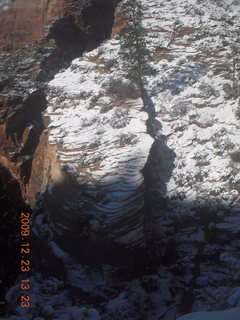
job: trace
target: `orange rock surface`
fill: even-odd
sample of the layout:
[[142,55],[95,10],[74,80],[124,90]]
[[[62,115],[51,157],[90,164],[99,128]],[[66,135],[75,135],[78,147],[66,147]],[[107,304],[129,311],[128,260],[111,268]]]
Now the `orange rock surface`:
[[44,27],[50,24],[52,20],[62,15],[66,11],[67,0],[16,0],[8,10],[0,12],[0,51],[10,51],[18,48],[24,45],[31,44],[43,38],[45,32]]

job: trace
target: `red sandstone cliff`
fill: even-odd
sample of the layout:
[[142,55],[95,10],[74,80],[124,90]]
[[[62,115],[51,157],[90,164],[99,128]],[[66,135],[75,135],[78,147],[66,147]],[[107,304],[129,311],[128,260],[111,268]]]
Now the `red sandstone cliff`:
[[30,0],[16,0],[8,10],[0,12],[0,51],[5,51],[14,50],[26,45],[32,44],[44,37],[45,33],[44,27],[50,25],[54,19],[58,18],[66,12],[68,0],[38,0],[34,1]]

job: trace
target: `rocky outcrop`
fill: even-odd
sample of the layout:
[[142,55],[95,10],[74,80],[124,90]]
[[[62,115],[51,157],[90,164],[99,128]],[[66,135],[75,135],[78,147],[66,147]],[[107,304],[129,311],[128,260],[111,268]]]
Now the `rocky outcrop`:
[[[118,271],[109,255],[114,256],[112,251],[107,250],[111,241],[126,247],[140,247],[147,240],[149,270],[144,268],[143,276],[134,282],[129,282],[123,291],[114,291],[111,301],[102,302],[104,319],[174,319],[179,315],[204,308],[209,309],[219,301],[227,301],[227,307],[235,307],[239,300],[238,289],[239,275],[228,270],[236,270],[239,265],[238,242],[236,237],[239,231],[239,190],[237,186],[238,176],[236,170],[238,166],[237,156],[239,148],[239,123],[235,116],[238,106],[238,100],[226,92],[227,87],[233,89],[231,65],[226,68],[226,61],[231,52],[238,27],[236,7],[225,4],[194,2],[190,7],[188,1],[171,1],[161,5],[156,1],[145,2],[144,22],[149,32],[148,42],[151,46],[157,75],[147,79],[146,89],[156,114],[152,119],[143,109],[139,94],[132,84],[127,81],[118,54],[119,42],[114,38],[92,51],[73,61],[70,68],[58,74],[50,84],[49,106],[45,114],[50,120],[49,131],[49,144],[53,146],[58,154],[59,170],[68,176],[67,184],[58,183],[50,170],[51,183],[43,200],[46,212],[36,214],[36,232],[41,239],[46,231],[50,234],[51,251],[62,261],[68,262],[67,280],[80,291],[96,293],[95,298],[104,296],[104,288],[101,293],[84,283],[102,283],[115,279]],[[74,260],[68,239],[76,239]],[[87,276],[87,268],[98,265],[96,273]],[[219,42],[226,34],[230,35],[225,41]],[[82,263],[80,272],[76,259]],[[63,185],[68,186],[68,192],[64,192]],[[75,284],[73,274],[79,279]],[[125,198],[125,191],[132,196]],[[228,17],[224,14],[228,7]],[[152,306],[144,308],[147,303]]]
[[[147,114],[141,110],[143,105],[136,88],[128,88],[130,84],[123,81],[114,74],[114,66],[115,60],[113,54],[116,44],[114,39],[106,49],[104,45],[89,54],[85,54],[83,59],[74,60],[70,68],[56,77],[50,84],[52,88],[49,97],[49,107],[46,115],[51,118],[49,133],[49,143],[55,145],[62,169],[70,174],[79,185],[78,189],[77,204],[72,203],[81,214],[75,218],[80,219],[87,216],[89,232],[96,233],[98,240],[106,234],[120,243],[128,244],[135,243],[144,244],[143,233],[143,221],[144,217],[141,211],[144,199],[143,194],[143,177],[140,172],[146,161],[153,140],[146,132],[146,126]],[[109,58],[101,57],[101,53],[107,50],[112,53]],[[54,186],[57,182],[53,178],[51,194],[54,198]],[[74,214],[70,203],[68,210]],[[126,99],[127,89],[130,99]],[[69,127],[69,121],[73,124]]]
[[[47,135],[42,117],[42,111],[46,109],[47,103],[45,96],[47,83],[59,69],[67,66],[71,60],[80,55],[85,51],[92,49],[111,34],[115,7],[118,1],[79,1],[75,0],[51,1],[5,0],[0,2],[0,137],[1,141],[0,152],[0,164],[4,174],[8,172],[9,179],[1,179],[1,185],[7,194],[7,200],[1,195],[1,217],[6,228],[3,234],[12,233],[16,245],[15,221],[25,202],[33,206],[39,193],[47,188],[49,181],[48,177],[49,163],[57,168],[58,164],[54,148],[48,146]],[[1,291],[4,295],[17,273],[11,269],[11,281],[3,281]],[[2,264],[1,274],[8,276],[7,270],[11,260],[5,259]],[[17,193],[22,200],[11,201],[11,196]],[[9,254],[13,257],[16,246],[9,248]],[[6,211],[9,224],[5,223]],[[107,19],[101,19],[104,14]],[[13,268],[19,267],[12,264]]]
[[98,0],[84,0],[80,1],[72,0],[51,0],[47,1],[41,0],[33,2],[29,0],[17,0],[11,1],[5,0],[1,2],[0,13],[0,52],[12,52],[26,45],[33,45],[37,42],[46,38],[52,45],[54,40],[59,47],[69,44],[68,50],[74,50],[74,39],[75,41],[75,46],[83,48],[83,40],[91,40],[89,46],[94,46],[110,36],[112,27],[115,7],[119,1],[117,0],[108,0],[103,2]]
[[[32,184],[31,171],[37,172],[31,165],[39,141],[43,141],[44,137],[40,138],[44,125],[40,113],[46,108],[45,91],[46,84],[60,68],[67,65],[73,58],[79,55],[85,50],[93,48],[110,35],[114,17],[114,11],[117,1],[108,1],[103,3],[96,0],[79,2],[75,1],[40,1],[32,3],[22,0],[2,3],[0,14],[1,19],[0,38],[1,51],[0,62],[1,79],[0,86],[1,93],[0,98],[1,122],[1,164],[8,168],[20,183],[23,196],[34,205],[35,195],[41,186],[40,182],[36,185]],[[44,174],[37,169],[38,175],[43,178]],[[102,19],[102,14],[106,15],[106,19]]]
[[44,128],[41,119],[41,113],[46,107],[46,101],[44,93],[41,91],[35,91],[25,99],[21,96],[7,97],[1,101],[1,111],[2,115],[1,119],[2,123],[0,126],[1,138],[1,155],[0,157],[2,165],[10,171],[13,176],[18,181],[22,191],[22,195],[26,195],[26,186],[28,185],[31,173],[31,164],[34,153],[39,141],[39,137]]
[[[92,51],[92,42],[87,40],[88,31],[98,34],[96,29],[89,27],[84,31],[82,22],[66,16],[55,22],[50,30],[54,36],[58,50],[54,50],[41,62],[38,76],[51,78],[59,66],[55,59],[65,47],[64,63],[73,57],[80,47],[74,45],[74,41],[81,38],[89,52],[72,61],[69,67],[59,72],[49,84],[47,98],[49,104],[43,115],[48,128],[42,134],[34,156],[27,190],[32,194],[40,190],[45,190],[38,197],[32,220],[37,250],[36,272],[32,278],[33,307],[36,316],[52,319],[76,319],[83,316],[91,319],[91,312],[105,320],[160,320],[174,320],[182,314],[194,311],[236,307],[239,303],[239,267],[240,263],[239,250],[239,122],[235,116],[238,108],[238,97],[236,68],[233,64],[233,45],[239,41],[237,37],[239,26],[237,1],[166,1],[149,0],[145,2],[144,24],[148,31],[148,42],[153,56],[153,61],[157,74],[145,80],[146,88],[154,112],[144,109],[138,90],[126,79],[119,55],[119,41],[113,37]],[[86,21],[93,21],[101,2],[95,1],[85,9]],[[9,313],[15,313],[16,294],[13,289],[8,293]],[[66,27],[66,36],[61,37],[60,20]],[[121,21],[114,26],[121,28],[125,24]],[[82,310],[82,304],[90,309]],[[17,139],[18,135],[14,133],[12,138]]]
[[7,52],[19,49],[25,45],[32,45],[45,37],[46,33],[45,28],[52,24],[53,21],[66,13],[68,2],[67,0],[55,0],[47,1],[41,0],[33,2],[30,0],[16,0],[9,3],[9,7],[4,10],[0,11],[0,44],[1,52]]

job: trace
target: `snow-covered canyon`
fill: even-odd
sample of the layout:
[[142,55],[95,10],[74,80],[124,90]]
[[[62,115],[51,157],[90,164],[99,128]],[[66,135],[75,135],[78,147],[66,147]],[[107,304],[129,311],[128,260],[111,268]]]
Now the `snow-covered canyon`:
[[[32,288],[32,302],[30,314],[14,308],[18,286],[11,289],[8,294],[9,304],[16,314],[8,319],[44,319],[67,320],[77,319],[106,320],[173,320],[190,312],[235,309],[224,313],[215,314],[218,319],[236,320],[240,315],[240,236],[240,122],[238,118],[240,82],[239,48],[240,6],[239,1],[169,0],[144,0],[144,25],[148,34],[147,42],[155,60],[151,62],[158,74],[146,78],[145,86],[156,112],[151,135],[147,127],[148,113],[134,84],[126,79],[119,53],[119,40],[117,36],[104,42],[97,48],[72,61],[70,67],[60,71],[49,84],[48,95],[48,107],[43,116],[47,125],[48,143],[54,151],[54,156],[45,159],[45,180],[33,216],[33,230],[36,237],[35,243],[40,242],[36,271],[31,278]],[[178,319],[208,319],[206,314],[188,316]]]

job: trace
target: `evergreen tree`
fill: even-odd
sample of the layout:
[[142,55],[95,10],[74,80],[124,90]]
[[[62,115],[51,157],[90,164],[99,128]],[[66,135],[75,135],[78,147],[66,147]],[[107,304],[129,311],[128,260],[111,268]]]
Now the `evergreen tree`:
[[146,104],[146,91],[144,88],[144,81],[143,83],[144,76],[151,75],[156,71],[150,66],[149,62],[151,59],[151,55],[150,51],[147,47],[146,36],[146,31],[142,23],[143,11],[143,7],[138,0],[127,0],[122,4],[123,14],[128,26],[121,30],[120,35],[120,56],[123,62],[123,67],[127,72],[127,77],[131,80],[137,85],[140,90],[145,106]]

